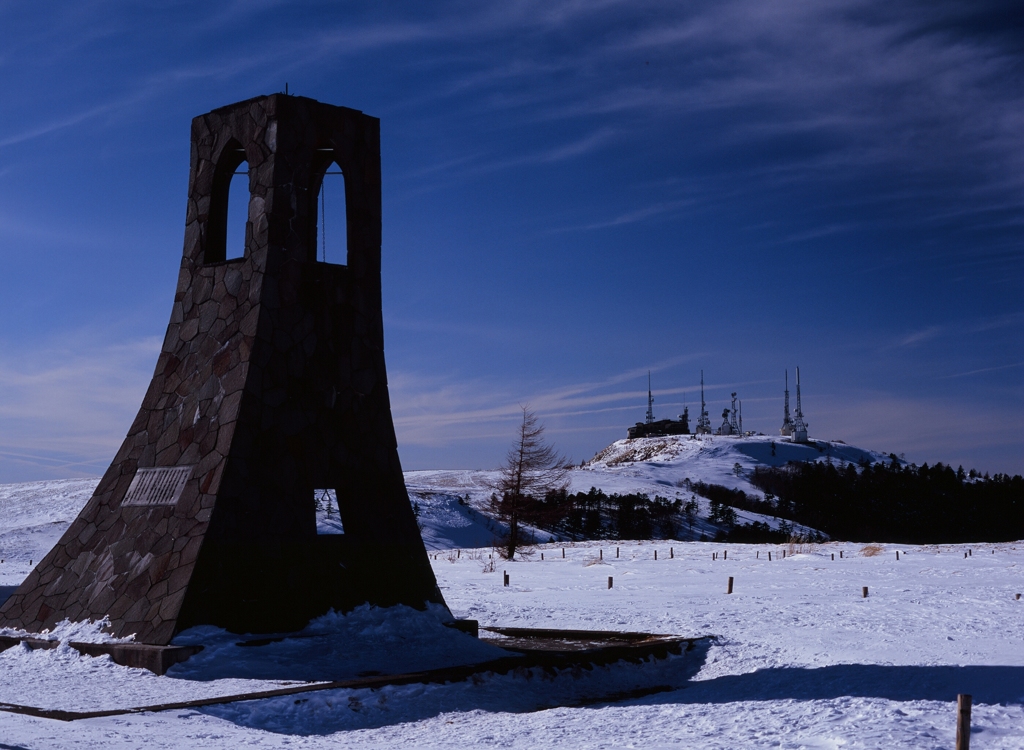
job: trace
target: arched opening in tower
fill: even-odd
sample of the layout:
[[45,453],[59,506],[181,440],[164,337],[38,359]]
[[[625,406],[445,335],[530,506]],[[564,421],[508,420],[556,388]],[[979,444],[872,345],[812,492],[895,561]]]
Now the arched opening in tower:
[[248,165],[244,149],[237,140],[231,138],[218,156],[213,176],[203,252],[203,263],[217,263],[244,257],[250,193]]
[[348,227],[345,176],[336,161],[328,165],[322,177],[316,203],[317,220],[316,225],[316,260],[325,263],[348,265]]
[[228,191],[225,250],[224,260],[232,260],[244,257],[247,238],[246,231],[248,220],[250,192],[249,188],[248,161],[243,161],[236,168],[229,184]]

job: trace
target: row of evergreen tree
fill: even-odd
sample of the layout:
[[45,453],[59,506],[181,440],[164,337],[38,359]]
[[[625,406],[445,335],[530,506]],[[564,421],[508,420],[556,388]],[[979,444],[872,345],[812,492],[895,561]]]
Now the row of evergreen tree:
[[[894,458],[890,464],[793,463],[779,468],[756,467],[750,481],[764,492],[764,498],[720,485],[685,480],[681,486],[692,494],[687,501],[643,494],[608,494],[593,487],[586,493],[569,493],[564,489],[548,492],[543,499],[522,497],[519,520],[536,528],[567,535],[574,539],[657,539],[692,538],[698,515],[697,495],[710,501],[707,521],[719,528],[714,539],[750,543],[780,543],[789,539],[796,525],[816,528],[836,540],[917,543],[953,543],[971,541],[1008,541],[1024,538],[1024,478],[999,474],[988,478],[941,464],[918,466],[902,464]],[[762,522],[738,524],[736,508],[785,519],[775,530]]]
[[870,464],[796,463],[774,468],[757,467],[750,481],[765,493],[765,500],[747,497],[729,504],[768,513],[819,529],[836,540],[918,543],[951,543],[971,541],[1009,541],[1024,538],[1024,478],[1002,474],[982,477],[973,471],[969,474],[942,464],[916,466],[900,464],[893,456],[892,462]]
[[697,502],[693,500],[684,504],[681,499],[671,500],[656,495],[653,499],[644,494],[607,494],[593,487],[586,493],[569,493],[564,489],[549,492],[543,500],[529,499],[522,509],[522,520],[535,527],[568,535],[574,539],[676,539],[681,525],[688,522],[691,528],[697,517]]

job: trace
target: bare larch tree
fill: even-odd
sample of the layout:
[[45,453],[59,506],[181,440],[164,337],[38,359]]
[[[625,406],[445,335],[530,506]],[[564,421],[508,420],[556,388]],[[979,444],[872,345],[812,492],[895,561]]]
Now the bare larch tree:
[[522,406],[522,419],[518,426],[516,438],[506,457],[494,486],[496,493],[492,495],[492,508],[500,519],[508,525],[508,533],[500,542],[500,549],[505,558],[511,560],[523,543],[520,525],[524,511],[529,503],[544,499],[548,492],[566,488],[568,472],[567,461],[542,439],[544,429],[528,406]]

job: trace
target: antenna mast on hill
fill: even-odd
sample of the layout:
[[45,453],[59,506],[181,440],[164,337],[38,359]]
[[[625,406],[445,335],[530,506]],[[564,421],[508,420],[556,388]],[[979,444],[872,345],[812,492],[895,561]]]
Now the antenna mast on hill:
[[784,420],[779,433],[784,436],[791,436],[793,433],[793,425],[790,414],[789,394],[788,385],[788,368],[785,375],[785,395]]
[[711,434],[711,425],[706,406],[704,395],[704,381],[703,372],[701,369],[701,410],[696,429],[697,434]]
[[646,416],[646,423],[651,425],[654,421],[653,405],[654,399],[651,390],[651,375],[649,370],[648,376],[649,376],[648,405]]
[[808,427],[804,419],[802,411],[801,395],[800,374],[799,366],[796,369],[796,410],[792,430],[793,442],[804,443],[808,442]]
[[683,410],[679,417],[680,422],[682,423],[682,434],[690,434],[688,407],[685,402],[685,389],[682,394],[683,406]]
[[797,389],[796,396],[797,400],[796,411],[796,419],[798,423],[803,423],[803,415],[802,410],[801,395],[800,372],[799,367],[796,368]]

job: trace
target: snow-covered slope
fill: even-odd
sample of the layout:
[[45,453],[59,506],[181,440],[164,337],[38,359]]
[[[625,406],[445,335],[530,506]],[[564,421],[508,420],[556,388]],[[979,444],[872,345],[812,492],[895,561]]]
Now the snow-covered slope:
[[425,544],[428,550],[487,547],[505,532],[505,526],[485,513],[486,504],[488,472],[406,472],[406,482]]
[[52,548],[91,496],[98,479],[69,479],[6,485],[0,485],[0,561],[0,600],[5,599],[4,587],[16,586],[30,573],[33,564]]

